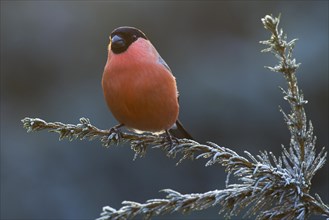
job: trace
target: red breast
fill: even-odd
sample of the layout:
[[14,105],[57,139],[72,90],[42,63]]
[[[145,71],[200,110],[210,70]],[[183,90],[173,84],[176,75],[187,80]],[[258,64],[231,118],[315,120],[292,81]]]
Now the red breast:
[[179,110],[177,88],[175,78],[172,74],[160,61],[160,56],[149,40],[143,38],[139,38],[132,43],[126,51],[118,54],[114,53],[111,49],[111,43],[109,46],[108,59],[103,73],[102,84],[104,94],[106,102],[115,118],[121,123],[123,123],[126,127],[143,131],[160,132],[170,128],[177,121]]

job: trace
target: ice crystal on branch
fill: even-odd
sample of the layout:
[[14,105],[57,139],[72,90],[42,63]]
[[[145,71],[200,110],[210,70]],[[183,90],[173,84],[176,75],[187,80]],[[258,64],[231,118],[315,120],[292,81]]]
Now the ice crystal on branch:
[[[283,34],[283,30],[279,28],[280,17],[266,15],[262,20],[264,26],[271,34],[270,40],[260,42],[268,47],[261,52],[272,52],[279,62],[275,67],[266,67],[272,71],[282,73],[287,82],[287,89],[281,88],[283,94],[290,107],[290,112],[286,113],[280,108],[285,122],[291,135],[289,147],[282,146],[281,156],[276,157],[273,153],[264,151],[254,156],[245,150],[245,157],[228,148],[223,147],[211,142],[201,144],[195,141],[186,139],[180,139],[172,143],[165,137],[148,134],[137,134],[113,129],[105,130],[99,129],[91,124],[89,119],[81,118],[79,124],[75,125],[58,122],[46,122],[41,119],[26,118],[22,120],[27,131],[37,131],[45,129],[50,131],[59,133],[61,139],[66,138],[70,140],[77,139],[99,139],[106,146],[128,142],[135,153],[135,157],[144,156],[148,148],[161,148],[167,156],[173,158],[180,156],[179,164],[183,159],[206,159],[206,166],[217,164],[224,166],[227,173],[226,188],[221,190],[217,190],[200,193],[182,194],[171,189],[161,190],[167,194],[166,198],[160,199],[151,199],[143,203],[124,201],[121,208],[117,209],[108,206],[104,207],[99,220],[123,220],[141,216],[145,219],[149,219],[155,216],[179,212],[184,213],[206,209],[213,206],[219,206],[219,213],[224,213],[227,218],[239,214],[242,210],[246,210],[245,216],[254,216],[258,219],[306,219],[311,215],[323,216],[329,218],[329,208],[321,199],[319,195],[311,196],[310,191],[312,178],[325,163],[327,154],[324,148],[317,154],[315,146],[316,138],[313,133],[313,127],[311,122],[307,120],[304,106],[307,102],[297,84],[296,71],[300,66],[293,57],[293,50],[296,40],[287,41],[287,37]],[[229,182],[229,175],[235,176],[238,182],[233,184]]]
[[[272,52],[279,60],[279,64],[274,67],[267,67],[271,70],[277,72],[281,72],[285,78],[288,86],[287,90],[281,89],[284,95],[284,99],[288,101],[291,109],[289,114],[287,114],[280,108],[291,135],[290,144],[290,155],[293,159],[292,164],[293,164],[300,179],[304,181],[306,185],[310,184],[311,179],[314,175],[317,169],[314,169],[315,153],[315,146],[316,138],[313,134],[313,127],[310,121],[307,127],[307,120],[304,106],[307,102],[298,87],[296,75],[296,71],[300,65],[292,56],[296,40],[296,38],[289,42],[286,41],[287,37],[283,37],[283,30],[278,28],[280,17],[274,19],[272,16],[266,15],[262,20],[264,27],[271,32],[271,36],[270,40],[259,42],[269,47],[262,52]],[[319,168],[322,166],[325,161],[325,157],[321,157],[323,152],[321,152],[317,161]],[[308,186],[304,189],[308,191]]]

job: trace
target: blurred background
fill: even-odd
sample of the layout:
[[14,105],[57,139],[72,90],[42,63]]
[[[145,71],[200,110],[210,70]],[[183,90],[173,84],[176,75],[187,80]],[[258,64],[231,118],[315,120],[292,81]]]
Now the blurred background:
[[[185,161],[179,166],[175,165],[178,159],[168,159],[161,150],[149,149],[145,157],[133,161],[134,154],[128,145],[113,146],[108,149],[102,147],[99,141],[58,141],[58,134],[44,132],[26,133],[20,120],[26,117],[37,117],[50,121],[77,124],[80,117],[88,117],[95,126],[105,129],[111,127],[117,123],[109,111],[104,101],[100,83],[107,56],[108,36],[115,27],[126,25],[138,27],[145,32],[171,68],[176,77],[180,94],[180,119],[192,135],[200,142],[211,141],[242,154],[245,149],[256,155],[261,150],[271,151],[280,156],[280,144],[288,145],[290,136],[278,106],[289,109],[278,87],[287,88],[282,76],[264,69],[264,65],[274,65],[278,62],[272,55],[259,53],[264,47],[257,42],[269,39],[269,33],[264,30],[260,19],[267,14],[282,15],[281,26],[288,35],[288,39],[298,38],[294,56],[302,65],[298,72],[299,83],[309,103],[306,107],[307,117],[312,120],[316,133],[318,151],[324,146],[328,148],[328,1],[245,1],[205,1],[159,1],[1,1],[1,219],[93,219],[99,216],[103,206],[109,205],[119,209],[123,200],[142,202],[148,199],[165,197],[159,190],[169,188],[185,193],[200,192],[224,188],[226,174],[221,166],[204,167],[206,160]],[[312,193],[319,193],[323,200],[328,204],[328,161],[313,179]],[[175,214],[159,217],[154,219],[220,219],[224,217],[218,215],[219,207],[214,207],[207,210],[187,215]]]

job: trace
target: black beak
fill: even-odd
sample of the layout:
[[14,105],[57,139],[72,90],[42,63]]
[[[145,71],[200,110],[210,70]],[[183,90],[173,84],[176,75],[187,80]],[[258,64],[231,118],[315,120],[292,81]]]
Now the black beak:
[[114,35],[111,39],[111,46],[113,50],[120,50],[120,48],[124,48],[126,46],[126,42],[125,41],[122,37],[118,35]]

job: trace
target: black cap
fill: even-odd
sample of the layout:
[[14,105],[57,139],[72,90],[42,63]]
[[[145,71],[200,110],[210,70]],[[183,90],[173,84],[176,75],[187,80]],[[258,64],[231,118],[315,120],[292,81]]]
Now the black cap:
[[139,38],[143,38],[147,40],[147,38],[145,34],[137,28],[124,26],[125,27],[121,27],[114,29],[110,36],[111,44],[111,49],[113,53],[118,54],[122,53],[128,49],[131,44]]

